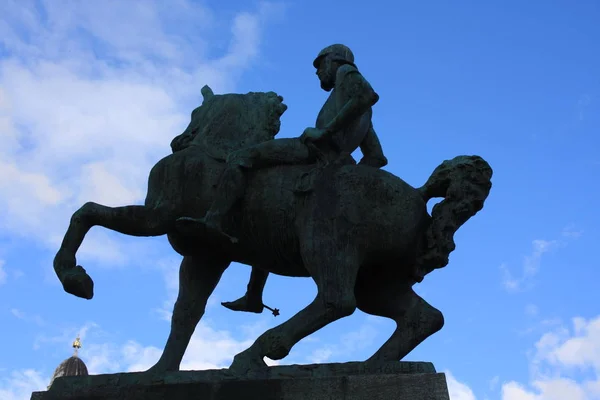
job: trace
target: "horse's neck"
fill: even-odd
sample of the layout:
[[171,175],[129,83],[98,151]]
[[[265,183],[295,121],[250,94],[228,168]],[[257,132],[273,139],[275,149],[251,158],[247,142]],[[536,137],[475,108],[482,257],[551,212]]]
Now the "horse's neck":
[[211,158],[220,161],[224,162],[227,158],[227,157],[230,152],[225,149],[224,146],[207,146],[205,142],[200,137],[198,134],[192,141],[188,147],[194,147],[198,152],[202,152]]

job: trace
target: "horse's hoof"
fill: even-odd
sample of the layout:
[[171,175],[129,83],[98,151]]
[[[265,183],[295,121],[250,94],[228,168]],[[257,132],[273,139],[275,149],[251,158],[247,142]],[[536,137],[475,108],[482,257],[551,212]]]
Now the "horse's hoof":
[[157,377],[164,376],[167,372],[171,371],[163,365],[160,364],[160,362],[151,367],[145,371],[143,373],[148,376]]
[[76,266],[75,268],[64,273],[61,280],[63,285],[63,287],[66,292],[81,298],[88,299],[92,299],[94,295],[93,289],[94,285],[93,281],[86,272],[84,268],[80,266]]
[[229,368],[229,371],[234,375],[241,378],[246,378],[250,377],[255,378],[267,378],[269,368],[261,357],[256,357],[249,353],[249,349],[243,352],[235,356],[232,363]]
[[140,378],[138,378],[138,382],[148,384],[164,384],[166,375],[170,372],[176,372],[180,369],[172,369],[164,368],[166,367],[159,362],[145,371],[141,372]]

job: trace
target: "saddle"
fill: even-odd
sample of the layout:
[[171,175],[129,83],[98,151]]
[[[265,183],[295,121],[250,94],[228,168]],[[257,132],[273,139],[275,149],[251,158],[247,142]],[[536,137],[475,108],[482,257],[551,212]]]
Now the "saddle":
[[322,153],[320,151],[316,150],[317,161],[312,169],[301,174],[297,179],[293,190],[296,195],[305,195],[314,191],[316,187],[323,183],[327,185],[328,178],[334,174],[341,167],[349,165],[358,165],[350,153],[344,152],[340,154],[334,160],[326,160]]

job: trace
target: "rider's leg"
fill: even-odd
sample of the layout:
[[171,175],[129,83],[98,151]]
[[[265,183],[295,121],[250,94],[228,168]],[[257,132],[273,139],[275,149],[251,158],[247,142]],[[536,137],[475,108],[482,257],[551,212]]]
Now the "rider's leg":
[[282,138],[265,142],[251,148],[255,152],[253,162],[253,166],[262,168],[280,165],[288,165],[305,164],[314,162],[315,155],[308,147],[297,138]]
[[233,242],[238,242],[236,239],[225,234],[222,227],[223,219],[226,216],[237,201],[242,198],[245,192],[246,182],[245,172],[240,164],[232,164],[227,166],[222,176],[216,195],[210,208],[200,222],[204,223],[209,230],[216,234],[220,234],[227,237]]
[[[309,149],[296,138],[282,138],[263,143],[250,149],[251,159],[245,159],[241,161],[250,167],[265,167],[286,164],[300,164],[313,161],[313,156]],[[247,289],[246,294],[237,300],[230,302],[225,302],[221,304],[230,310],[260,313],[264,310],[262,296],[269,273],[253,266]],[[236,157],[233,154],[231,158]]]
[[360,145],[360,147],[363,157],[359,163],[361,165],[366,165],[371,166],[376,168],[380,168],[387,165],[388,161],[384,154],[378,137],[371,123],[371,126],[365,137]]
[[221,179],[217,193],[210,208],[202,219],[180,218],[179,222],[185,224],[192,223],[197,228],[202,228],[214,235],[225,237],[235,243],[237,239],[224,233],[223,224],[223,218],[227,216],[236,202],[243,197],[246,187],[245,169],[254,169],[286,164],[300,164],[310,162],[313,156],[309,149],[297,138],[284,138],[271,140],[233,153],[228,157],[226,169]]
[[252,267],[250,278],[245,295],[235,301],[222,303],[223,306],[234,311],[241,311],[257,313],[262,313],[264,308],[263,301],[263,292],[269,273],[261,269],[254,267]]

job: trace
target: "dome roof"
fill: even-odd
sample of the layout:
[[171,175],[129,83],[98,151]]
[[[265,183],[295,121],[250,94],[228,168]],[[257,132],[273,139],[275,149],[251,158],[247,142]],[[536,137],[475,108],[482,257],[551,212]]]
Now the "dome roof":
[[72,346],[75,348],[75,354],[62,362],[56,369],[48,386],[48,388],[50,387],[56,378],[64,376],[87,376],[88,372],[87,367],[83,361],[78,357],[77,350],[81,347],[81,343],[78,337]]
[[50,382],[50,387],[56,378],[64,376],[87,376],[88,372],[87,368],[84,362],[77,356],[72,356],[61,363],[56,369]]

